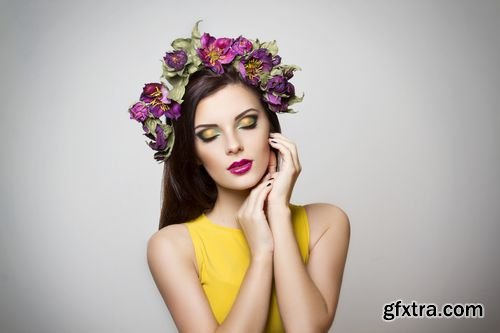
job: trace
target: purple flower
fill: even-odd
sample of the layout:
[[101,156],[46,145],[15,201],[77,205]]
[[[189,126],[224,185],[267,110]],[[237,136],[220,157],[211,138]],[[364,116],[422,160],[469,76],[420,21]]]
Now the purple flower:
[[293,69],[287,69],[283,74],[287,80],[289,80],[294,76]]
[[252,44],[249,40],[245,38],[240,35],[234,42],[232,46],[232,49],[239,55],[243,55],[249,52],[253,49],[253,45]]
[[174,70],[179,71],[183,69],[187,61],[187,54],[182,50],[178,50],[171,52],[167,52],[165,56],[164,55],[164,60],[167,66],[174,69]]
[[278,75],[273,77],[267,81],[266,90],[266,91],[274,93],[280,95],[285,95],[289,97],[291,97],[295,95],[295,89],[292,83],[289,82],[285,76],[282,76]]
[[280,64],[281,62],[281,57],[279,55],[275,55],[272,59],[272,62],[273,66],[276,66]]
[[155,100],[161,101],[161,102],[165,103],[169,103],[169,101],[167,97],[168,96],[168,92],[164,85],[160,83],[149,83],[144,85],[142,95],[141,93],[140,100],[146,103],[150,103]]
[[257,86],[260,80],[260,73],[269,73],[273,67],[272,60],[272,55],[267,49],[261,48],[260,49],[254,50],[246,59],[242,59],[239,66],[240,74],[245,81],[255,86]]
[[267,103],[271,111],[279,113],[284,111],[288,108],[288,104],[282,97],[274,95],[271,93],[268,93],[264,94],[264,99]]
[[134,119],[139,122],[144,122],[148,115],[148,110],[147,105],[142,102],[136,102],[133,106],[129,108],[130,118],[130,119]]
[[196,50],[199,57],[204,65],[212,69],[216,73],[221,75],[224,71],[222,64],[227,64],[232,62],[236,55],[236,53],[231,47],[233,40],[229,38],[220,38],[216,39],[209,34],[205,32],[201,37],[201,47]]
[[157,101],[159,100],[155,100],[149,104],[149,111],[154,117],[159,118],[165,114],[166,117],[172,119],[178,119],[181,115],[181,105],[176,102],[169,100],[167,104]]
[[165,113],[166,117],[172,119],[177,120],[181,115],[181,105],[176,102],[173,101],[169,106]]
[[287,89],[285,94],[291,97],[294,96],[295,96],[295,88],[293,84],[287,81]]
[[275,92],[279,94],[285,94],[287,90],[287,85],[288,83],[285,77],[281,76],[275,76],[268,80],[267,85],[267,90],[270,91]]
[[168,105],[172,102],[168,97],[168,90],[163,84],[159,83],[148,83],[143,87],[143,91],[140,97],[140,100],[147,104],[148,110],[154,117],[159,118],[169,109]]
[[155,130],[156,134],[156,141],[152,141],[147,144],[153,149],[159,151],[161,151],[165,149],[167,143],[166,141],[166,137],[163,128],[159,125],[157,125]]
[[149,104],[149,111],[154,117],[159,118],[163,115],[164,115],[168,107],[166,104],[159,102],[156,101],[158,100],[154,100],[153,102]]

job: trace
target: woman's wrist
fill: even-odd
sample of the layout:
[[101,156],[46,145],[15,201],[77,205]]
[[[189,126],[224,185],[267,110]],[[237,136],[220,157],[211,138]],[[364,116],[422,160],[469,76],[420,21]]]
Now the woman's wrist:
[[278,221],[284,221],[282,220],[290,221],[291,217],[291,211],[289,206],[285,204],[277,204],[275,205],[268,205],[267,210],[267,218],[271,226],[272,225],[274,224]]
[[251,259],[251,263],[256,264],[265,264],[272,263],[273,257],[273,251],[271,250],[267,250],[265,251],[261,251],[257,252],[254,254],[252,253]]

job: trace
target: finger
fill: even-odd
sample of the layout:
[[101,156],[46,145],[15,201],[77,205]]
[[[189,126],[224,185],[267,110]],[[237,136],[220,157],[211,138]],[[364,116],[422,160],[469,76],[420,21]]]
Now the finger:
[[277,161],[276,154],[274,150],[270,149],[270,153],[269,162],[268,171],[270,174],[274,174],[276,172],[277,168]]
[[254,203],[254,209],[263,210],[264,208],[265,200],[270,191],[271,191],[274,180],[271,180],[267,182],[265,187],[263,189],[258,195]]
[[292,153],[293,161],[294,159],[294,163],[297,167],[301,167],[298,159],[298,152],[296,144],[292,141],[282,135],[278,133],[273,138],[273,140],[281,143],[287,147]]
[[254,211],[257,209],[262,209],[263,207],[263,201],[264,199],[262,198],[263,194],[265,199],[265,193],[269,192],[272,185],[273,179],[271,179],[261,184],[254,190],[252,192],[249,197],[249,199],[248,208]]
[[267,172],[261,179],[258,184],[258,185],[255,186],[261,185],[260,184],[263,182],[265,182],[271,178],[272,176],[270,172]]
[[271,146],[279,150],[281,154],[280,154],[282,158],[285,165],[290,165],[290,167],[296,168],[295,161],[294,163],[293,158],[290,149],[281,142],[276,141],[278,140],[271,139],[270,142]]
[[269,136],[274,139],[278,139],[285,142],[289,142],[289,143],[293,144],[293,141],[289,139],[289,138],[285,136],[281,133],[276,133],[278,132],[270,134],[272,135]]
[[268,183],[268,181],[263,180],[262,182],[257,185],[252,189],[250,193],[244,201],[239,211],[239,213],[240,211],[242,216],[250,216],[253,210],[255,198],[257,194],[264,186],[264,185]]
[[268,182],[268,180],[264,178],[262,181],[251,190],[245,201],[248,202],[247,206],[252,207],[252,204],[255,199],[255,198],[257,195]]
[[281,133],[275,132],[270,134],[270,138],[277,139],[277,141],[282,142],[285,144],[288,143],[289,145],[288,146],[292,152],[292,155],[294,162],[299,171],[301,167],[298,155],[298,150],[296,144],[288,138]]
[[280,138],[273,138],[272,140],[277,142],[282,145],[285,146],[290,153],[291,157],[291,159],[296,170],[299,171],[301,170],[301,167],[298,155],[296,144],[288,140],[287,140]]
[[254,186],[254,187],[250,192],[250,193],[244,201],[240,209],[243,212],[247,212],[247,211],[252,209],[253,208],[253,204],[252,203],[254,200],[254,198],[262,187],[266,184],[267,184],[269,180],[272,176],[269,172],[262,177],[262,178],[258,184]]

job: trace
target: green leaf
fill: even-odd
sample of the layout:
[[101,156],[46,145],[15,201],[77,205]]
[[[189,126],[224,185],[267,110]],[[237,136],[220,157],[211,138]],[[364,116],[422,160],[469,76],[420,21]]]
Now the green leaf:
[[165,160],[170,156],[172,149],[173,146],[175,141],[175,132],[173,131],[172,130],[169,136],[168,136],[166,149],[165,152],[166,153]]
[[302,68],[296,65],[291,64],[289,65],[283,65],[283,68],[287,69],[285,70],[290,70],[290,69],[294,71],[301,71],[302,69]]
[[181,76],[183,73],[183,71],[176,71],[167,66],[165,63],[163,63],[162,68],[162,76],[160,76],[168,79],[176,76]]
[[190,66],[189,68],[188,66],[187,73],[190,75],[196,72],[196,70],[197,72],[199,68],[196,66]]
[[255,40],[249,40],[251,41],[253,46],[253,50],[259,49],[261,44],[259,40],[257,39]]
[[291,105],[297,103],[302,102],[305,95],[304,92],[301,97],[295,96],[291,97],[288,101],[288,105]]
[[201,35],[198,29],[198,27],[199,23],[203,21],[204,20],[199,20],[195,23],[195,27],[194,25],[192,32],[192,38],[194,39],[198,39],[198,41],[201,37]]
[[168,157],[166,156],[166,152],[165,150],[163,151],[159,151],[154,154],[154,159],[160,164],[166,161]]
[[145,125],[148,129],[149,130],[149,134],[153,135],[156,140],[156,128],[157,124],[161,124],[161,123],[158,119],[149,117],[145,120]]
[[161,123],[161,125],[160,125],[162,128],[164,132],[165,136],[166,137],[168,138],[173,132],[173,126],[167,124]]
[[232,64],[233,67],[238,73],[240,69],[239,70],[240,61],[234,61]]
[[180,105],[183,101],[182,98],[185,92],[185,86],[188,84],[189,78],[188,76],[184,77],[178,77],[180,76],[171,79],[174,81],[170,81],[173,87],[169,92],[168,98],[173,100],[179,103]]
[[192,43],[190,38],[177,38],[179,39],[175,39],[171,44],[172,47],[176,50],[185,50],[189,49]]
[[162,78],[163,77],[170,81],[169,79],[174,77],[179,76],[178,72],[171,71],[165,70],[163,72]]
[[266,86],[268,81],[271,77],[272,76],[268,73],[267,73],[264,72],[259,75],[261,86],[265,87]]
[[272,40],[274,41],[266,42],[262,43],[261,48],[265,48],[269,50],[269,51],[274,57],[278,52],[278,47],[276,41],[277,40]]
[[279,76],[283,75],[283,69],[279,66],[274,67],[271,71],[270,74],[270,75],[274,77],[275,76]]

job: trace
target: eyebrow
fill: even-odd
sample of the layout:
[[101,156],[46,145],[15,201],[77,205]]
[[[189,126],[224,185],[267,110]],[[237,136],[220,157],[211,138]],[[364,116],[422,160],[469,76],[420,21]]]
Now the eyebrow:
[[[245,114],[251,111],[257,111],[258,113],[258,110],[254,108],[250,108],[246,110],[237,115],[234,119],[236,121],[243,117]],[[194,128],[195,130],[200,127],[214,127],[219,126],[216,124],[203,124],[199,125]]]

